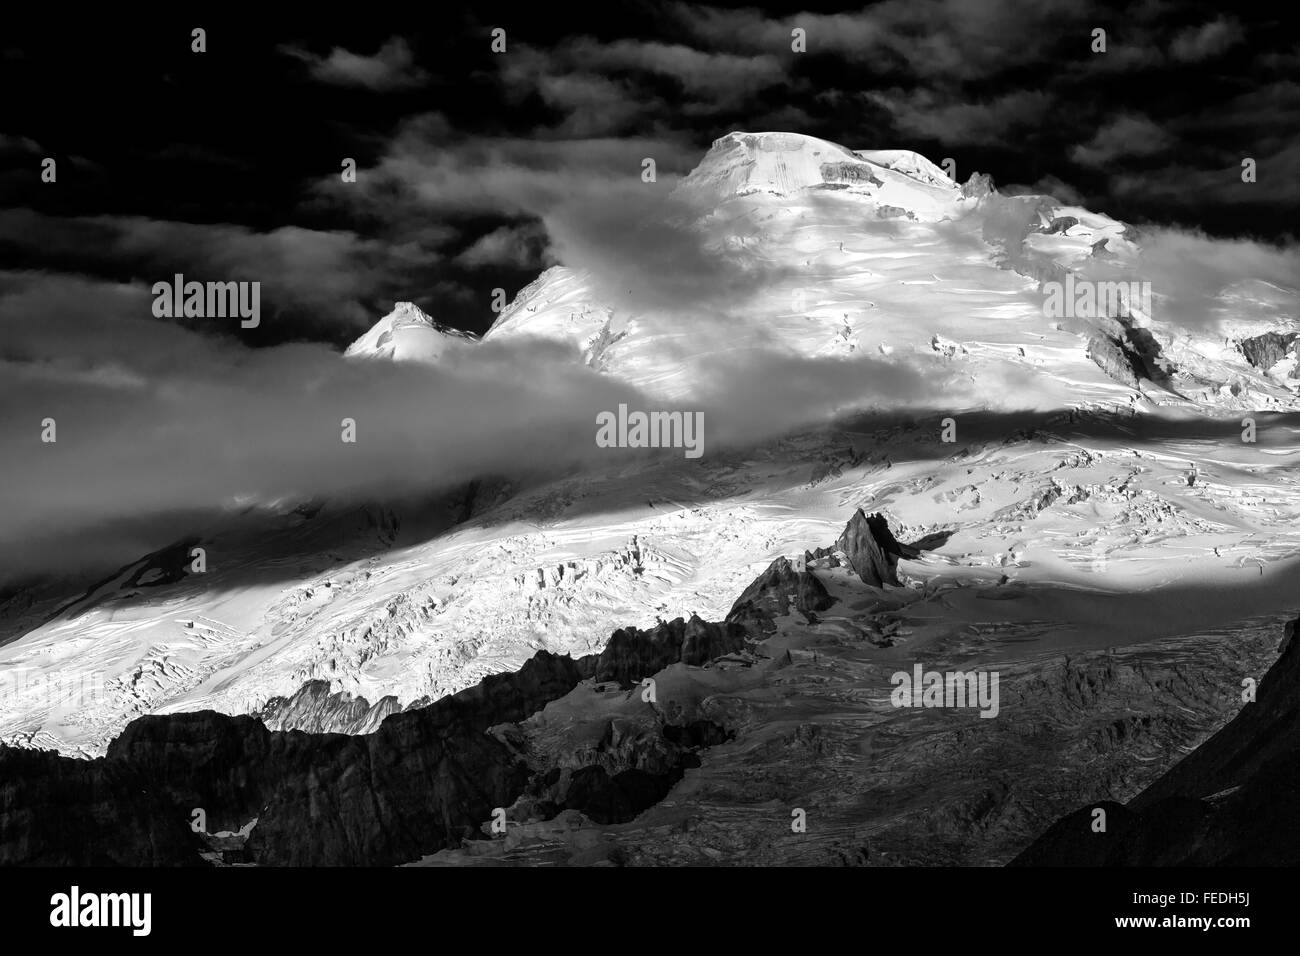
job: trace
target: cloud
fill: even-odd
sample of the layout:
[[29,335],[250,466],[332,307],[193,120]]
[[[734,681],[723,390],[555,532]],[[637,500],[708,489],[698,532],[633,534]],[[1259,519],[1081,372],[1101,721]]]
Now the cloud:
[[553,258],[549,253],[545,231],[537,222],[518,226],[502,226],[480,237],[454,259],[457,264],[470,268],[505,266],[520,269],[537,269],[553,264]]
[[1056,176],[1047,175],[1028,185],[1011,184],[999,187],[999,192],[1006,196],[1033,195],[1048,195],[1062,204],[1083,206],[1086,200],[1080,191]]
[[1222,54],[1245,39],[1245,34],[1241,24],[1232,18],[1219,17],[1198,27],[1190,27],[1179,32],[1170,44],[1170,54],[1174,59],[1182,62],[1197,63]]
[[634,312],[644,310],[687,310],[703,319],[715,310],[739,308],[762,293],[764,284],[775,280],[786,271],[781,266],[757,264],[730,254],[721,239],[724,228],[738,243],[760,227],[751,223],[691,227],[700,211],[669,194],[663,184],[641,184],[613,189],[598,203],[567,203],[556,206],[542,216],[556,260],[586,273],[598,299],[619,303],[622,309]]
[[1004,145],[1020,130],[1037,124],[1053,105],[1052,96],[1040,90],[1011,92],[982,102],[971,102],[955,95],[951,97],[924,89],[906,90],[895,88],[885,92],[868,92],[866,98],[890,113],[897,128],[906,135],[924,138],[955,146]]
[[1108,36],[1106,52],[1091,54],[1068,68],[1072,75],[1085,79],[1102,75],[1148,72],[1163,69],[1168,65],[1167,57],[1157,44],[1158,40],[1154,34],[1130,26],[1122,35]]
[[722,108],[736,105],[770,86],[783,82],[787,73],[780,61],[771,54],[737,55],[714,51],[703,51],[682,44],[621,40],[605,44],[589,38],[580,38],[565,53],[573,60],[589,64],[597,70],[638,70],[674,78],[692,97],[703,97]]
[[[1179,117],[1177,126],[1185,141],[1169,151],[1175,161],[1153,168],[1130,169],[1114,173],[1106,183],[1110,194],[1123,201],[1159,206],[1171,213],[1196,214],[1199,220],[1209,211],[1246,208],[1254,212],[1269,206],[1283,218],[1286,210],[1300,203],[1300,148],[1291,132],[1300,124],[1300,83],[1287,79],[1259,85],[1224,101],[1204,105]],[[1241,161],[1248,157],[1257,161],[1257,182],[1243,184]],[[1205,142],[1214,146],[1183,145],[1187,141]]]
[[39,143],[29,137],[4,134],[0,132],[0,153],[16,152],[25,153],[41,153],[42,149]]
[[1252,295],[1251,314],[1264,325],[1271,319],[1294,320],[1296,305],[1300,298],[1300,245],[1212,237],[1198,231],[1173,228],[1145,228],[1139,236],[1140,253],[1135,260],[1122,266],[1103,260],[1088,260],[1084,265],[1085,274],[1094,279],[1151,282],[1156,320],[1186,329],[1218,331],[1224,321],[1239,318],[1240,310],[1230,301],[1238,289],[1264,286],[1273,290],[1268,296],[1279,304],[1271,315],[1260,294]]
[[680,136],[549,138],[538,136],[468,136],[457,130],[440,114],[426,114],[408,119],[393,136],[380,159],[360,175],[356,184],[340,184],[335,178],[315,185],[316,195],[338,207],[395,222],[435,215],[467,217],[474,216],[533,217],[562,203],[593,201],[612,191],[640,181],[643,158],[655,158],[662,179],[674,169],[688,168],[699,156]]
[[1108,185],[1112,194],[1121,198],[1139,198],[1149,203],[1162,203],[1172,208],[1203,212],[1210,206],[1272,210],[1300,204],[1300,143],[1293,143],[1277,151],[1253,156],[1257,163],[1257,178],[1255,182],[1243,182],[1241,160],[1233,156],[1201,166],[1177,163],[1146,171],[1120,173],[1111,177]]
[[307,64],[312,78],[322,83],[361,88],[377,91],[391,91],[418,87],[427,81],[429,74],[415,66],[414,57],[406,41],[400,37],[393,37],[381,46],[378,52],[370,57],[356,54],[337,46],[326,56],[320,56],[298,47],[290,45],[280,46],[280,52]]
[[[291,344],[255,350],[140,317],[149,294],[143,286],[33,273],[1,273],[0,283],[0,447],[0,578],[123,563],[139,555],[122,548],[158,548],[248,506],[323,497],[341,501],[395,500],[451,488],[486,473],[525,479],[609,461],[609,452],[594,445],[596,415],[624,403],[643,410],[665,407],[636,389],[589,370],[569,348],[532,339],[478,343],[446,367],[347,360],[323,345]],[[849,409],[920,408],[936,400],[962,402],[965,377],[924,356],[918,366],[858,355],[853,361],[797,358],[776,350],[722,352],[700,359],[697,393],[684,408],[705,411],[707,451],[755,442]],[[357,443],[341,442],[342,419],[356,420]],[[47,417],[56,421],[57,442],[39,440]]]
[[[508,57],[500,57],[498,78],[506,95],[516,101],[534,95],[564,116],[547,130],[553,136],[588,137],[610,134],[675,112],[693,116],[715,116],[744,109],[763,91],[777,84],[790,86],[786,69],[775,56],[704,51],[687,45],[625,39],[605,42],[581,35],[548,47],[516,46]],[[677,87],[671,93],[661,88],[665,79]]]
[[[266,502],[302,496],[399,496],[488,472],[522,472],[552,449],[560,462],[591,453],[593,407],[636,396],[597,377],[563,349],[479,348],[454,370],[353,362],[322,345],[292,344],[258,350],[145,318],[150,294],[144,285],[104,283],[75,277],[10,273],[0,277],[0,444],[7,450],[0,468],[0,568],[32,571],[38,544],[82,532],[88,539],[115,520],[228,508],[238,501]],[[345,416],[357,420],[359,439],[355,447],[340,442],[340,422]],[[56,419],[58,442],[51,445],[38,440],[44,418]]]
[[585,73],[568,73],[560,75],[540,71],[524,88],[537,93],[550,106],[565,114],[564,119],[552,129],[555,135],[574,137],[595,137],[627,129],[653,111],[664,106],[654,96],[637,92],[627,82]]
[[81,271],[93,268],[112,274],[130,275],[147,282],[170,281],[175,272],[197,281],[260,281],[262,306],[273,325],[278,315],[302,333],[329,334],[330,330],[362,331],[374,321],[370,304],[391,290],[405,272],[427,267],[438,259],[437,253],[417,243],[395,243],[362,237],[347,230],[317,230],[288,225],[262,233],[242,225],[185,223],[134,216],[56,217],[24,209],[0,211],[0,245],[25,246],[31,235],[40,235],[43,262]]
[[1105,166],[1123,157],[1146,157],[1160,153],[1170,148],[1175,141],[1174,137],[1163,127],[1144,115],[1126,114],[1112,120],[1097,130],[1088,142],[1076,145],[1070,152],[1071,159],[1081,165],[1093,167]]
[[[776,19],[753,7],[732,10],[677,4],[669,9],[677,23],[718,50],[741,49],[773,55],[789,55],[792,29],[799,28],[806,31],[808,56],[831,55],[851,62],[870,64],[878,73],[903,73],[928,80],[968,81],[986,78],[1022,65],[1047,61],[1061,39],[1093,15],[1091,3],[1050,0],[1029,5],[1009,0],[887,0],[855,12],[822,14],[803,12]],[[1087,31],[1078,34],[1086,41]]]
[[[696,150],[668,140],[602,138],[566,140],[508,137],[461,138],[439,115],[408,121],[373,168],[365,170],[354,186],[321,185],[321,195],[332,201],[391,216],[393,220],[442,216],[524,218],[540,222],[547,238],[549,259],[586,272],[596,293],[629,308],[689,307],[707,311],[713,303],[755,295],[754,274],[721,248],[707,230],[686,228],[701,212],[672,197],[675,178],[671,171],[697,159]],[[472,265],[511,248],[512,236],[505,234],[486,239],[461,265]],[[657,160],[657,181],[649,184],[641,179],[645,157]]]

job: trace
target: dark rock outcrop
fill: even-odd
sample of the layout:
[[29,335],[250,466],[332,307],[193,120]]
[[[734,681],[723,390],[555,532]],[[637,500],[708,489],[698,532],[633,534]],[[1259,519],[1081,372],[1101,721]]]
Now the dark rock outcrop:
[[1138,388],[1141,381],[1148,381],[1168,389],[1171,377],[1171,367],[1158,342],[1147,329],[1137,326],[1128,317],[1112,317],[1102,321],[1100,330],[1093,335],[1088,344],[1088,355],[1109,377],[1131,388]]
[[649,732],[611,720],[596,750],[579,753],[581,766],[565,771],[558,768],[534,777],[527,789],[526,800],[516,805],[516,815],[548,819],[566,810],[577,810],[601,825],[627,822],[663,799],[688,769],[701,765],[698,751],[726,742],[734,735],[719,724],[700,719],[681,724],[662,724]]
[[825,610],[833,605],[834,600],[814,574],[808,571],[797,571],[787,558],[779,557],[738,597],[728,616],[728,620],[745,613],[747,606],[771,616],[782,616],[790,613],[791,605],[804,612]]
[[1010,251],[996,261],[998,268],[1016,272],[1041,284],[1064,281],[1069,270],[1064,266],[1048,258],[1019,249]]
[[627,822],[662,799],[676,782],[635,769],[623,771],[612,777],[600,766],[589,766],[574,772],[560,809],[577,809],[597,823],[604,825]]
[[819,547],[813,550],[805,550],[805,565],[808,565],[815,561],[819,561],[825,559],[829,567],[840,567],[840,561],[834,548],[830,547]]
[[1090,339],[1087,345],[1087,355],[1111,379],[1130,388],[1138,389],[1141,377],[1131,355],[1124,347],[1120,340],[1101,332],[1097,332]]
[[820,164],[820,173],[824,182],[850,184],[863,183],[878,186],[884,185],[882,181],[876,177],[867,163],[863,162],[836,162]]
[[1069,216],[1054,217],[1050,222],[1039,231],[1043,234],[1050,235],[1067,233],[1069,229],[1078,224],[1079,220],[1075,217]]
[[721,656],[743,649],[746,631],[742,625],[729,621],[721,623],[707,622],[693,614],[688,622],[678,618],[647,630],[628,628],[615,630],[602,653],[594,658],[583,658],[581,664],[598,681],[614,681],[623,686],[629,686],[679,661],[697,667]]
[[[692,615],[648,630],[617,630],[603,653],[575,660],[541,651],[514,673],[489,676],[476,686],[423,707],[389,715],[372,734],[354,735],[271,730],[255,717],[204,712],[142,717],[131,723],[99,759],[84,761],[55,754],[0,746],[0,865],[195,865],[213,857],[217,833],[239,834],[238,860],[263,865],[389,865],[408,861],[476,836],[495,808],[511,806],[536,774],[517,751],[488,728],[519,723],[591,677],[629,684],[679,661],[696,665],[743,648],[746,629],[734,623],[711,623]],[[625,766],[596,766],[570,787],[559,808],[575,807],[609,823],[629,818],[663,797],[697,759],[692,750],[717,742],[717,728],[685,727],[653,735],[664,759]],[[294,696],[310,703],[332,699],[322,681]],[[650,750],[611,738],[608,748],[611,761],[622,751],[650,754]],[[195,810],[202,810],[202,832],[191,829]]]
[[903,554],[903,547],[894,537],[885,518],[878,514],[867,515],[859,508],[847,525],[835,546],[845,554],[848,564],[864,583],[876,586],[900,584],[896,572],[899,557]]
[[330,683],[324,680],[313,680],[307,682],[289,698],[279,697],[272,698],[255,714],[271,731],[295,729],[313,733],[333,733],[362,734],[374,732],[387,717],[404,709],[396,697],[386,696],[372,706],[365,697],[356,697],[345,691],[331,692]]
[[1292,353],[1300,334],[1290,333],[1267,332],[1260,335],[1245,339],[1238,344],[1238,348],[1251,365],[1262,370],[1267,370]]
[[680,662],[692,666],[703,666],[718,658],[743,649],[745,634],[743,629],[732,624],[707,622],[693,614],[686,625],[680,651]]
[[[1084,807],[1058,821],[1011,862],[1020,866],[1294,865],[1300,861],[1300,644],[1300,619],[1287,625],[1281,654],[1259,684],[1257,700],[1243,704],[1240,714],[1126,805],[1108,802]],[[1095,809],[1106,810],[1106,832],[1092,831]]]
[[876,214],[877,219],[895,219],[902,218],[915,219],[915,215],[911,211],[901,207],[890,205],[882,205],[877,207]]
[[0,865],[183,865],[197,862],[205,844],[190,828],[192,810],[203,809],[208,831],[236,831],[258,818],[243,850],[250,861],[275,865],[388,865],[436,851],[472,833],[495,807],[509,805],[527,782],[529,771],[509,748],[484,731],[494,724],[521,720],[569,691],[583,678],[577,662],[541,651],[514,674],[493,675],[472,688],[422,709],[392,716],[373,734],[362,736],[271,732],[254,717],[229,717],[212,712],[143,717],[130,724],[99,760],[83,761],[47,753],[0,748]]

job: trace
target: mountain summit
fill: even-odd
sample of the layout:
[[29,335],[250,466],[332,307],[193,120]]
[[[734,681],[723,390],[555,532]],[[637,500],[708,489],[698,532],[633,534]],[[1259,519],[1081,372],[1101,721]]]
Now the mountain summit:
[[397,361],[438,361],[449,350],[475,341],[474,335],[439,324],[412,302],[398,302],[391,312],[350,345],[344,354],[348,357],[387,359]]
[[717,202],[732,197],[753,195],[790,196],[805,190],[845,190],[879,207],[896,208],[913,219],[932,221],[950,213],[950,203],[961,198],[957,185],[936,165],[919,154],[906,150],[854,151],[840,145],[807,135],[778,132],[751,133],[733,132],[716,140],[699,165],[681,181],[677,194],[691,201]]

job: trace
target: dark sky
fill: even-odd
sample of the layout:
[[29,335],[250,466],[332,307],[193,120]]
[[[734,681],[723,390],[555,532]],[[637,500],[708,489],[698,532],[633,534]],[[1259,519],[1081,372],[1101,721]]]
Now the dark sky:
[[[756,8],[653,3],[413,8],[352,7],[337,16],[269,11],[36,19],[10,24],[1,42],[5,102],[0,131],[0,279],[35,271],[147,285],[181,271],[194,278],[260,279],[266,318],[258,330],[221,329],[257,346],[304,338],[344,346],[399,300],[411,299],[445,323],[482,333],[490,323],[491,289],[518,290],[552,260],[546,210],[596,177],[639,176],[641,158],[653,155],[664,179],[690,170],[714,138],[734,129],[804,131],[855,148],[913,148],[936,160],[955,158],[959,178],[988,171],[999,185],[1033,185],[1127,221],[1176,224],[1220,235],[1283,240],[1300,213],[1300,49],[1278,6],[1072,0],[1038,2],[890,0],[865,7],[797,4]],[[58,162],[57,183],[40,183],[40,160],[48,155]],[[1241,183],[1240,162],[1247,155],[1258,161],[1258,183]],[[343,157],[357,159],[358,184],[338,181]],[[207,53],[191,53],[191,28],[207,30]],[[490,30],[507,30],[507,52],[490,51]],[[791,52],[792,28],[807,30],[807,53]],[[1107,30],[1107,52],[1092,53],[1092,29]]]

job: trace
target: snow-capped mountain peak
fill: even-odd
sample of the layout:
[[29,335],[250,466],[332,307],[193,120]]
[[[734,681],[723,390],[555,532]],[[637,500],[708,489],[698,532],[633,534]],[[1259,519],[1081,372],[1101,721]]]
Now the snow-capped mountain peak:
[[808,190],[836,191],[871,202],[881,208],[899,209],[901,215],[920,220],[935,220],[948,213],[950,205],[959,199],[956,184],[933,162],[913,151],[895,149],[854,151],[836,143],[803,134],[778,132],[749,133],[732,132],[716,140],[698,166],[682,180],[676,195],[689,202],[704,205],[716,204],[735,197],[761,195],[787,197]]
[[389,359],[395,361],[435,361],[443,356],[448,350],[476,340],[471,334],[440,324],[412,302],[398,302],[392,311],[348,347],[344,354],[348,357]]

